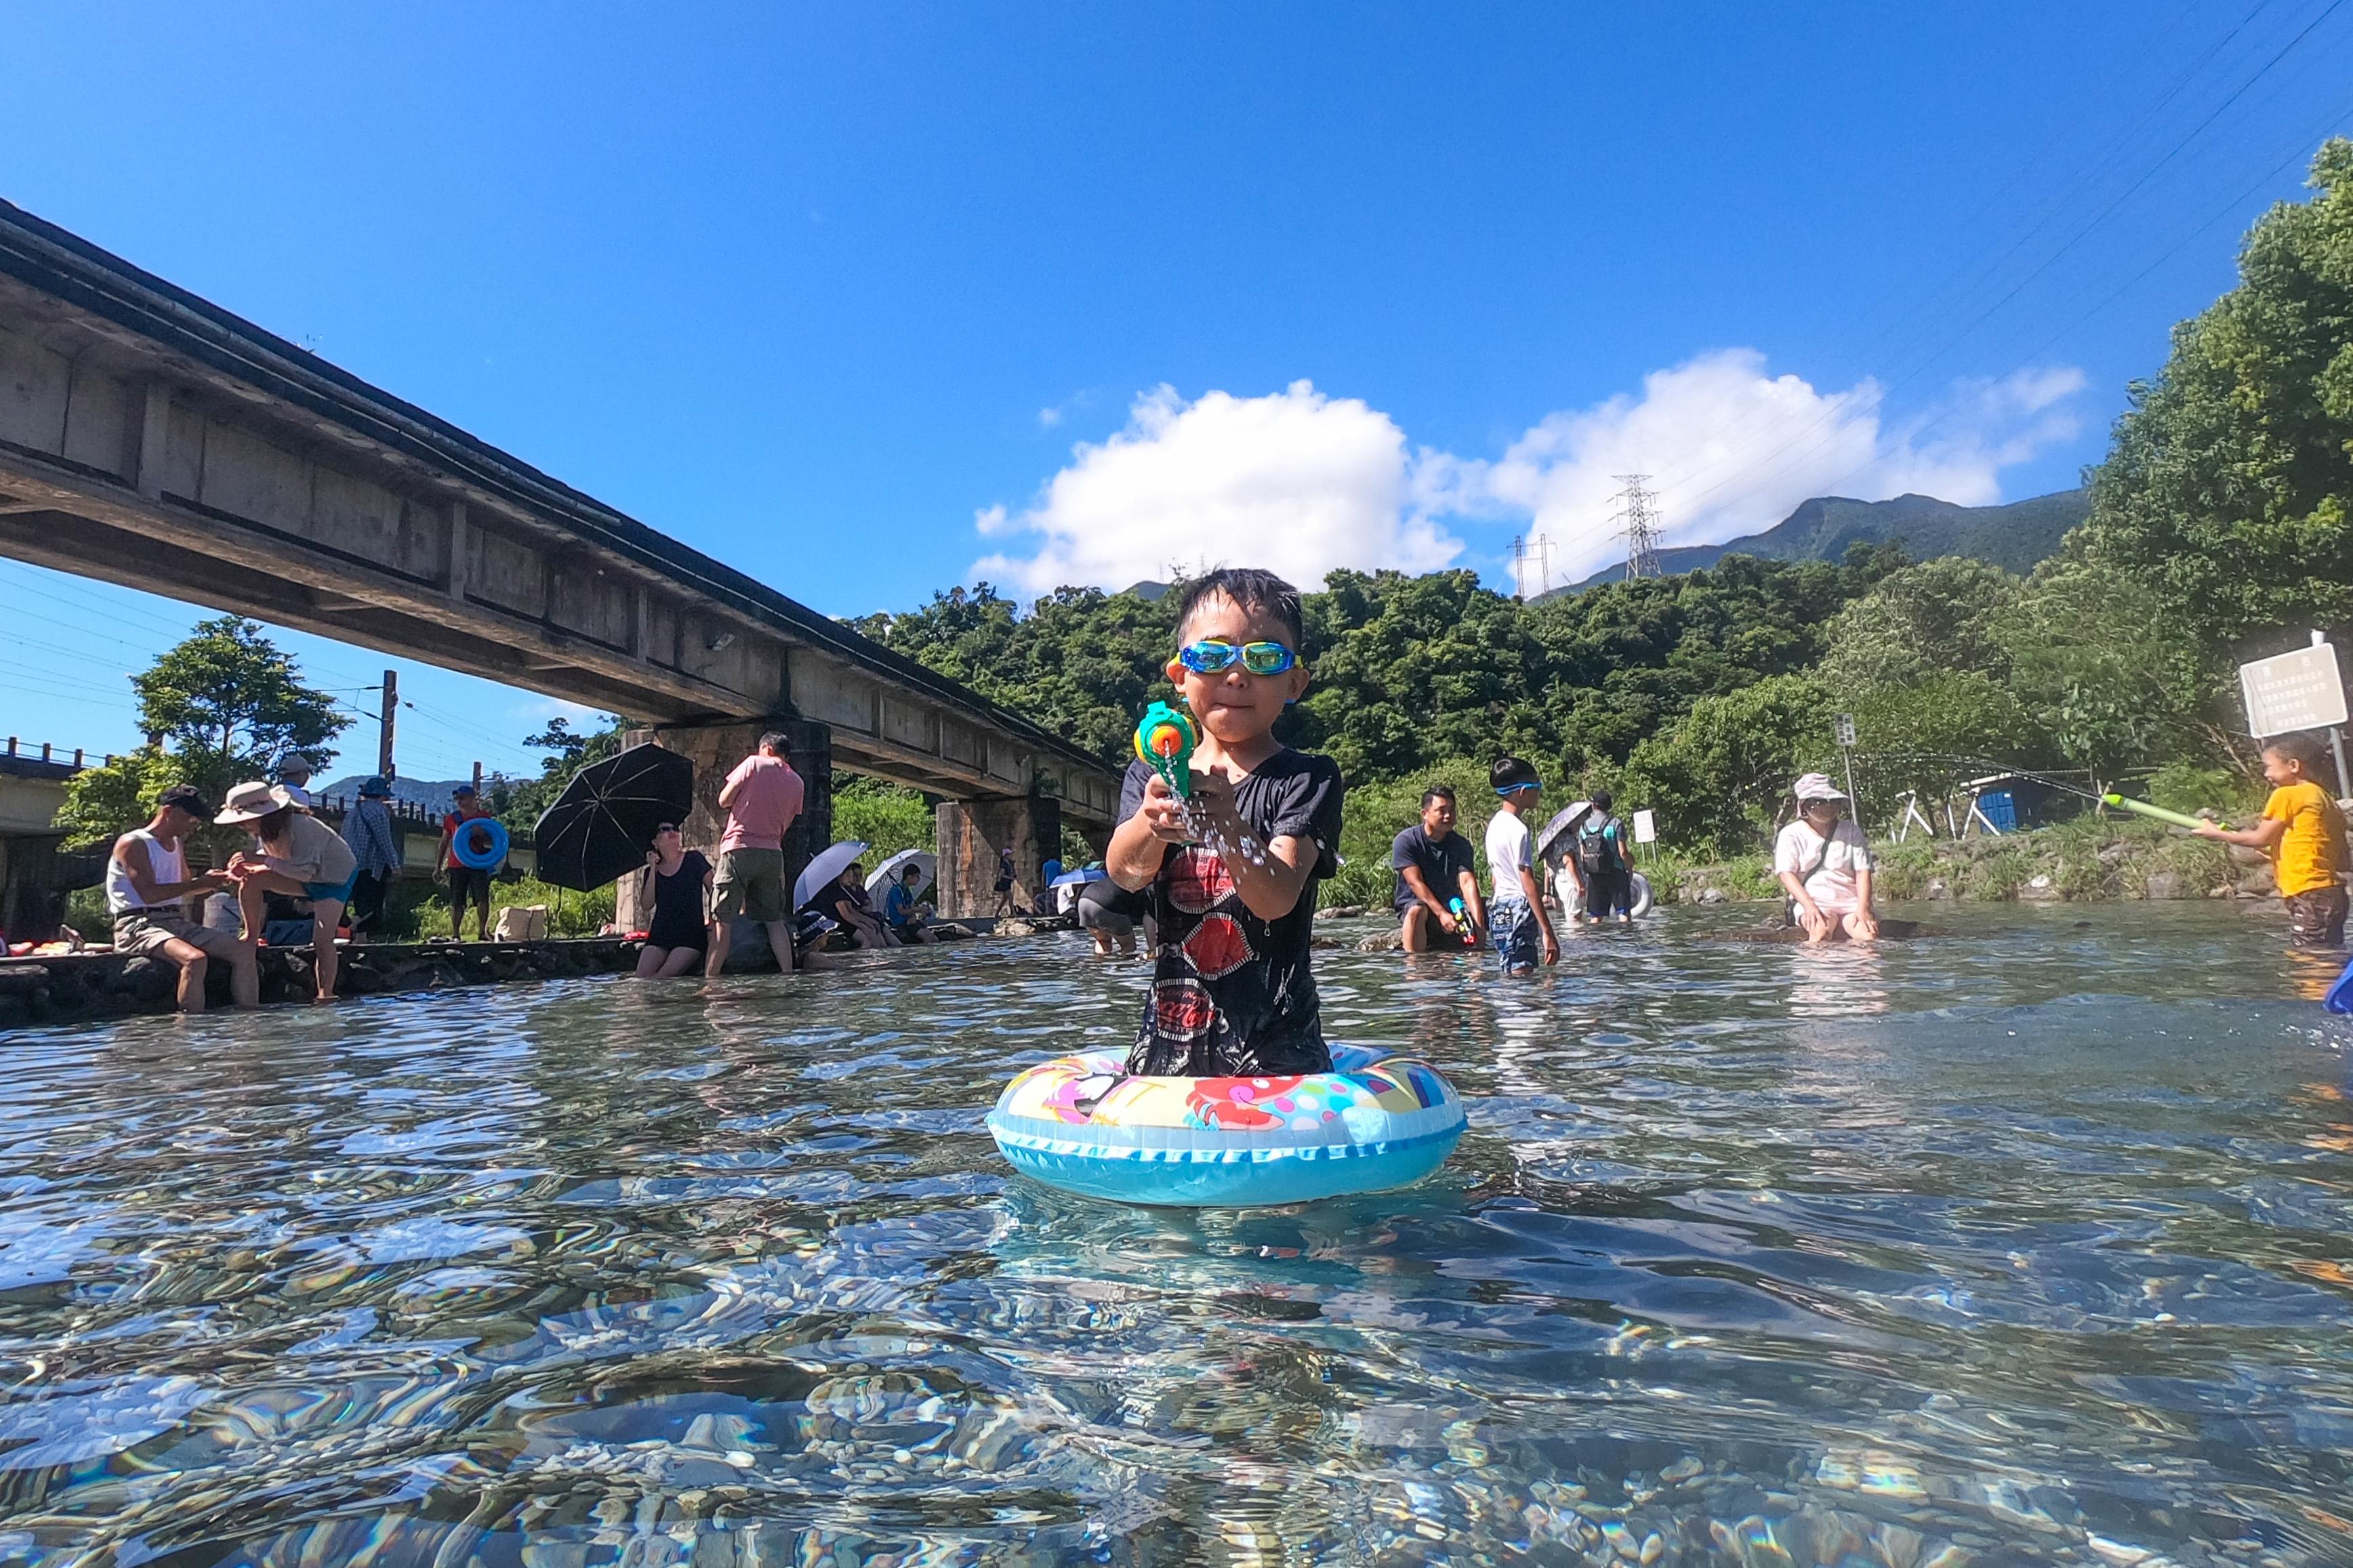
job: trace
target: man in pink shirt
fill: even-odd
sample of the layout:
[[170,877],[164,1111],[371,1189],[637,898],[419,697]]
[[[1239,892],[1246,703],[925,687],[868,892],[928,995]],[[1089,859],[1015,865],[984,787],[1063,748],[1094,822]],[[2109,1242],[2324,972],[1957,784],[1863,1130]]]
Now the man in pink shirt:
[[732,921],[740,915],[763,924],[781,973],[790,973],[795,968],[790,927],[791,910],[781,839],[804,805],[805,784],[786,759],[786,737],[774,731],[762,735],[757,750],[729,775],[717,802],[729,815],[728,826],[720,842],[705,975],[719,976],[728,955]]

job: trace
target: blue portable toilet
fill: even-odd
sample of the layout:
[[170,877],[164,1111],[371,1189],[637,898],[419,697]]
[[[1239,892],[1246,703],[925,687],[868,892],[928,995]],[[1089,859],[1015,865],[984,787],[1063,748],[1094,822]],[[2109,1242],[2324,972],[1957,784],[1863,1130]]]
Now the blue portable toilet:
[[1978,806],[1984,817],[1999,833],[2007,834],[2018,831],[2019,821],[2017,802],[2013,792],[2009,788],[1984,791],[1978,798]]

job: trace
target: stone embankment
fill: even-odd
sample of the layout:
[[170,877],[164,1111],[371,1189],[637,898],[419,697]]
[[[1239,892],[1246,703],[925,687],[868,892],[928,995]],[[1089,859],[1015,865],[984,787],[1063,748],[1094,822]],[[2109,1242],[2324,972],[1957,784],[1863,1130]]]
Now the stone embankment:
[[[628,938],[601,937],[518,942],[381,942],[341,947],[337,990],[342,997],[427,992],[634,972],[641,942]],[[164,959],[92,952],[0,960],[0,1030],[95,1021],[174,1010],[178,970]],[[314,993],[311,947],[264,948],[259,955],[261,1000],[264,1006],[306,1002]],[[775,961],[757,932],[737,932],[727,966],[728,973],[775,972]],[[943,934],[1016,936],[1054,928],[1058,923],[973,921]],[[207,1005],[217,1009],[230,1005],[228,967],[216,962],[207,967]]]
[[[635,969],[638,943],[618,937],[513,943],[430,942],[364,944],[341,949],[338,994],[358,996],[397,992],[432,991],[625,972]],[[178,976],[176,966],[158,958],[91,953],[0,961],[0,1029],[105,1019],[173,1010]],[[313,994],[311,948],[264,948],[259,957],[263,1005],[302,1001]],[[228,1005],[228,967],[217,963],[208,966],[208,1005]]]

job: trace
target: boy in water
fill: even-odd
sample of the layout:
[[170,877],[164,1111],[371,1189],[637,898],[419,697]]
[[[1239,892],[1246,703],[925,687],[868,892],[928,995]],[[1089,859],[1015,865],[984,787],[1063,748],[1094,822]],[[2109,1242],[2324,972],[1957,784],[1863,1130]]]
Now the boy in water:
[[1165,668],[1201,733],[1192,760],[1190,807],[1141,759],[1130,764],[1104,866],[1119,888],[1149,892],[1157,928],[1155,976],[1126,1068],[1131,1074],[1203,1077],[1308,1074],[1331,1070],[1332,1059],[1320,1028],[1320,1003],[1309,961],[1316,881],[1335,870],[1344,792],[1338,767],[1328,758],[1293,752],[1272,737],[1273,724],[1307,687],[1308,672],[1297,657],[1304,628],[1297,590],[1267,571],[1221,568],[1188,584],[1177,607],[1177,654]]
[[2276,883],[2289,911],[2295,947],[2332,949],[2342,947],[2349,898],[2342,880],[2348,865],[2347,826],[2341,810],[2317,779],[2323,765],[2321,746],[2307,735],[2289,734],[2265,742],[2262,754],[2263,775],[2274,787],[2260,821],[2252,828],[2234,831],[2209,822],[2196,830],[2200,836],[2263,850],[2273,862]]
[[1532,974],[1535,970],[1540,942],[1542,961],[1548,965],[1558,962],[1558,944],[1544,902],[1536,893],[1530,819],[1541,807],[1542,785],[1533,766],[1523,759],[1506,755],[1493,764],[1490,781],[1502,804],[1486,829],[1485,847],[1493,889],[1487,911],[1490,935],[1506,974]]

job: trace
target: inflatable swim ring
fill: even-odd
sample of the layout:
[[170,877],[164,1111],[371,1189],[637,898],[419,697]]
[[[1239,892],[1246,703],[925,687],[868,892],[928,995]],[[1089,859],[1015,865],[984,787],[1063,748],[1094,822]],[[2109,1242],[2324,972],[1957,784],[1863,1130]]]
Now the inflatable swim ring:
[[1653,894],[1651,885],[1642,873],[1636,871],[1630,874],[1629,913],[1637,918],[1647,915],[1653,907]]
[[1006,1087],[986,1121],[1003,1155],[1016,1169],[1052,1186],[1084,1195],[1146,1205],[1207,1206],[1271,1206],[1403,1186],[1430,1174],[1448,1159],[1467,1124],[1462,1102],[1451,1085],[1426,1062],[1360,1047],[1335,1046],[1335,1071],[1316,1075],[1243,1078],[1130,1077],[1122,1055],[1089,1052],[1029,1067]]
[[[510,847],[509,834],[503,823],[493,817],[477,817],[463,820],[453,832],[450,853],[463,866],[470,869],[486,870],[495,868],[506,858]],[[476,844],[485,837],[489,841],[487,850],[475,848]]]

